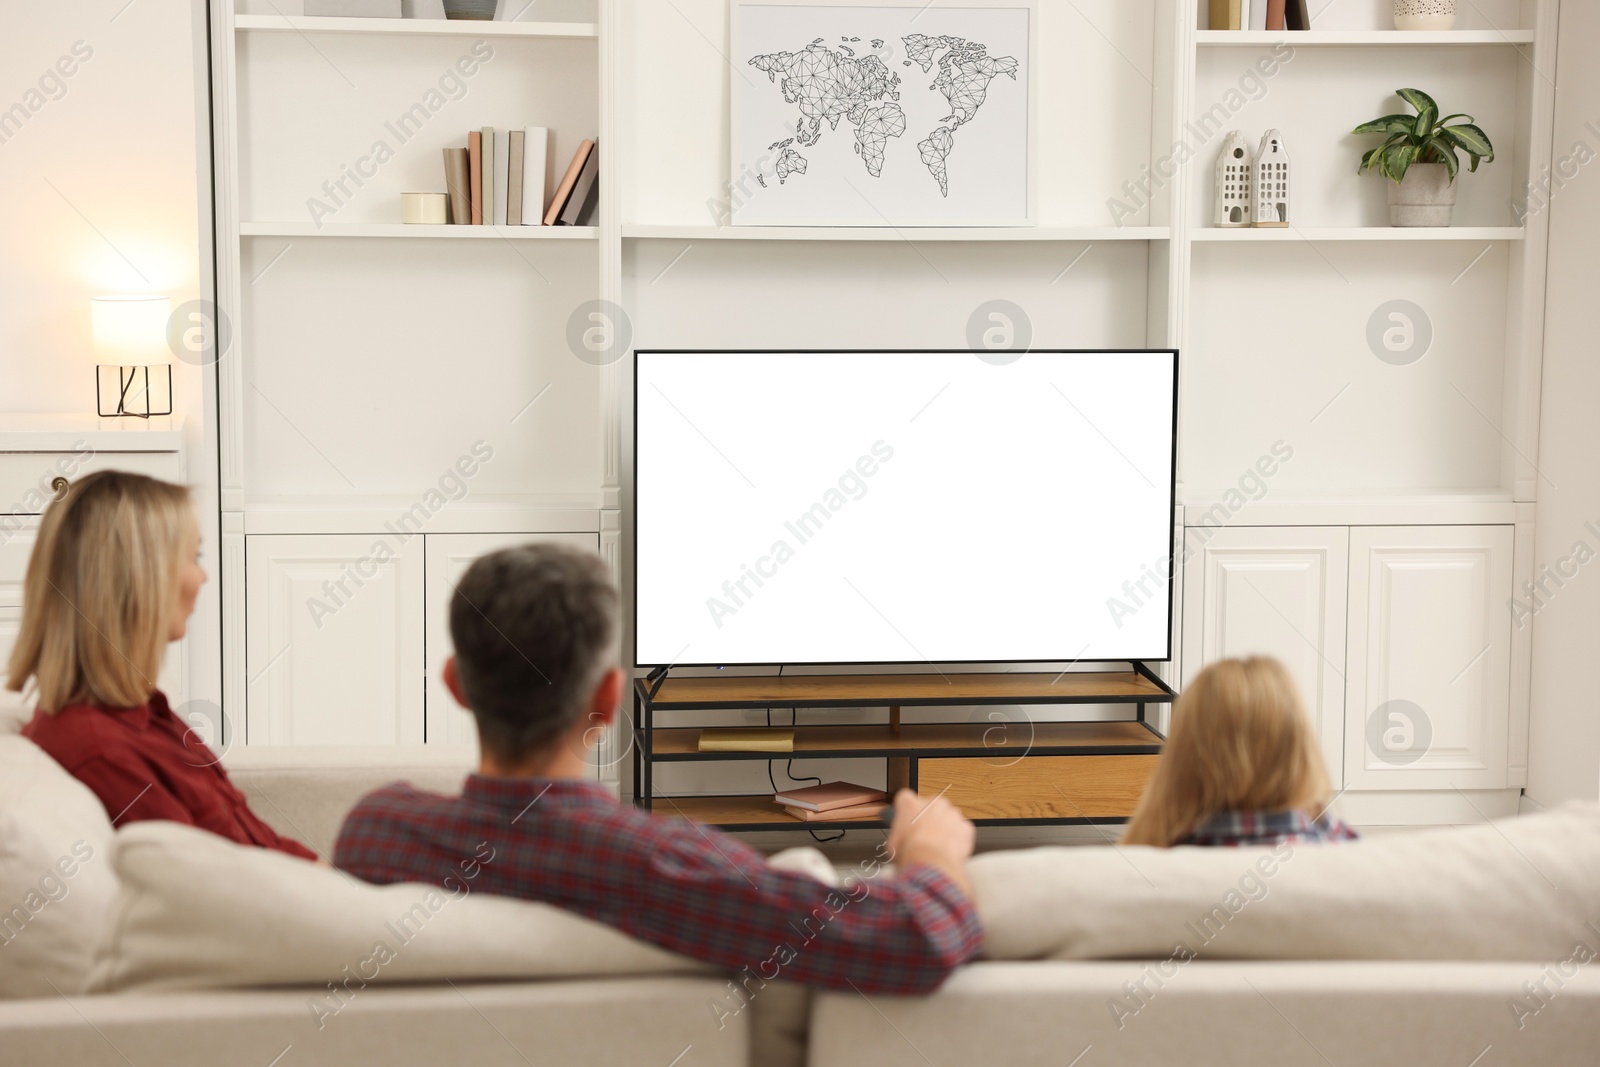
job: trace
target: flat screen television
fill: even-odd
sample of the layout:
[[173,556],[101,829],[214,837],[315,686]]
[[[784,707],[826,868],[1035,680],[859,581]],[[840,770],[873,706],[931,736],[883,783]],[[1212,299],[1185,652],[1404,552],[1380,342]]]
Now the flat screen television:
[[1164,660],[1170,658],[1177,360],[1175,351],[1029,351],[1024,354],[960,351],[673,351],[635,353],[633,553],[635,663],[647,666],[809,665]]

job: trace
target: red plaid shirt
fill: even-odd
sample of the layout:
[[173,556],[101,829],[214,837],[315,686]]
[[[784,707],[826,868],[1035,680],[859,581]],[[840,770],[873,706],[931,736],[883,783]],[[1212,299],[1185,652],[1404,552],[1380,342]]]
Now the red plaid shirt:
[[370,883],[436,883],[459,892],[464,871],[474,871],[471,890],[546,902],[618,928],[632,936],[714,965],[816,987],[888,994],[919,994],[936,988],[953,968],[977,954],[983,937],[974,908],[944,873],[924,865],[834,890],[805,874],[774,869],[754,850],[721,832],[678,818],[662,818],[620,803],[599,782],[563,779],[507,779],[470,775],[460,797],[440,796],[398,782],[367,795],[346,817],[335,848],[334,865]]

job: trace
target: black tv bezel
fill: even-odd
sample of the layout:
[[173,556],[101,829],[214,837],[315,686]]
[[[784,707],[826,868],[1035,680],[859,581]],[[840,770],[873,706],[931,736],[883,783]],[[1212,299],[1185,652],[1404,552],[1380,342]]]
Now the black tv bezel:
[[676,668],[701,669],[785,667],[861,667],[953,663],[981,665],[1098,662],[1171,663],[1173,619],[1175,608],[1176,512],[1177,456],[1181,362],[1179,348],[1028,348],[1020,355],[1163,354],[1172,356],[1171,453],[1169,465],[1167,522],[1168,562],[1165,649],[1163,656],[1107,657],[1101,655],[1085,661],[1074,657],[930,660],[739,661],[731,662],[641,662],[638,657],[638,574],[637,551],[639,506],[637,489],[639,446],[638,425],[639,357],[647,355],[735,354],[768,355],[872,353],[893,354],[969,354],[979,357],[994,353],[980,349],[943,348],[650,348],[631,351],[632,399],[632,464],[628,499],[631,513],[627,522],[631,617],[629,621],[630,656],[636,668]]

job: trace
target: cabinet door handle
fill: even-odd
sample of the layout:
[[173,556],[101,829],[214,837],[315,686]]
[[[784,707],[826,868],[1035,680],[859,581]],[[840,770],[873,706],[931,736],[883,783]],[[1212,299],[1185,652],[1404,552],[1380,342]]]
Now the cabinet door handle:
[[58,475],[51,479],[50,486],[56,500],[60,500],[65,494],[69,487],[69,482],[67,478]]

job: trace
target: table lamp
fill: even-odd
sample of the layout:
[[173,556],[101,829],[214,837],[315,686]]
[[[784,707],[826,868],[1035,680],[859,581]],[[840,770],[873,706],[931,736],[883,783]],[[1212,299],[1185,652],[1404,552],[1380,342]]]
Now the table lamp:
[[167,341],[169,298],[158,295],[110,295],[91,298],[93,336],[96,359],[97,413],[103,417],[128,416],[146,418],[172,414],[171,366]]

